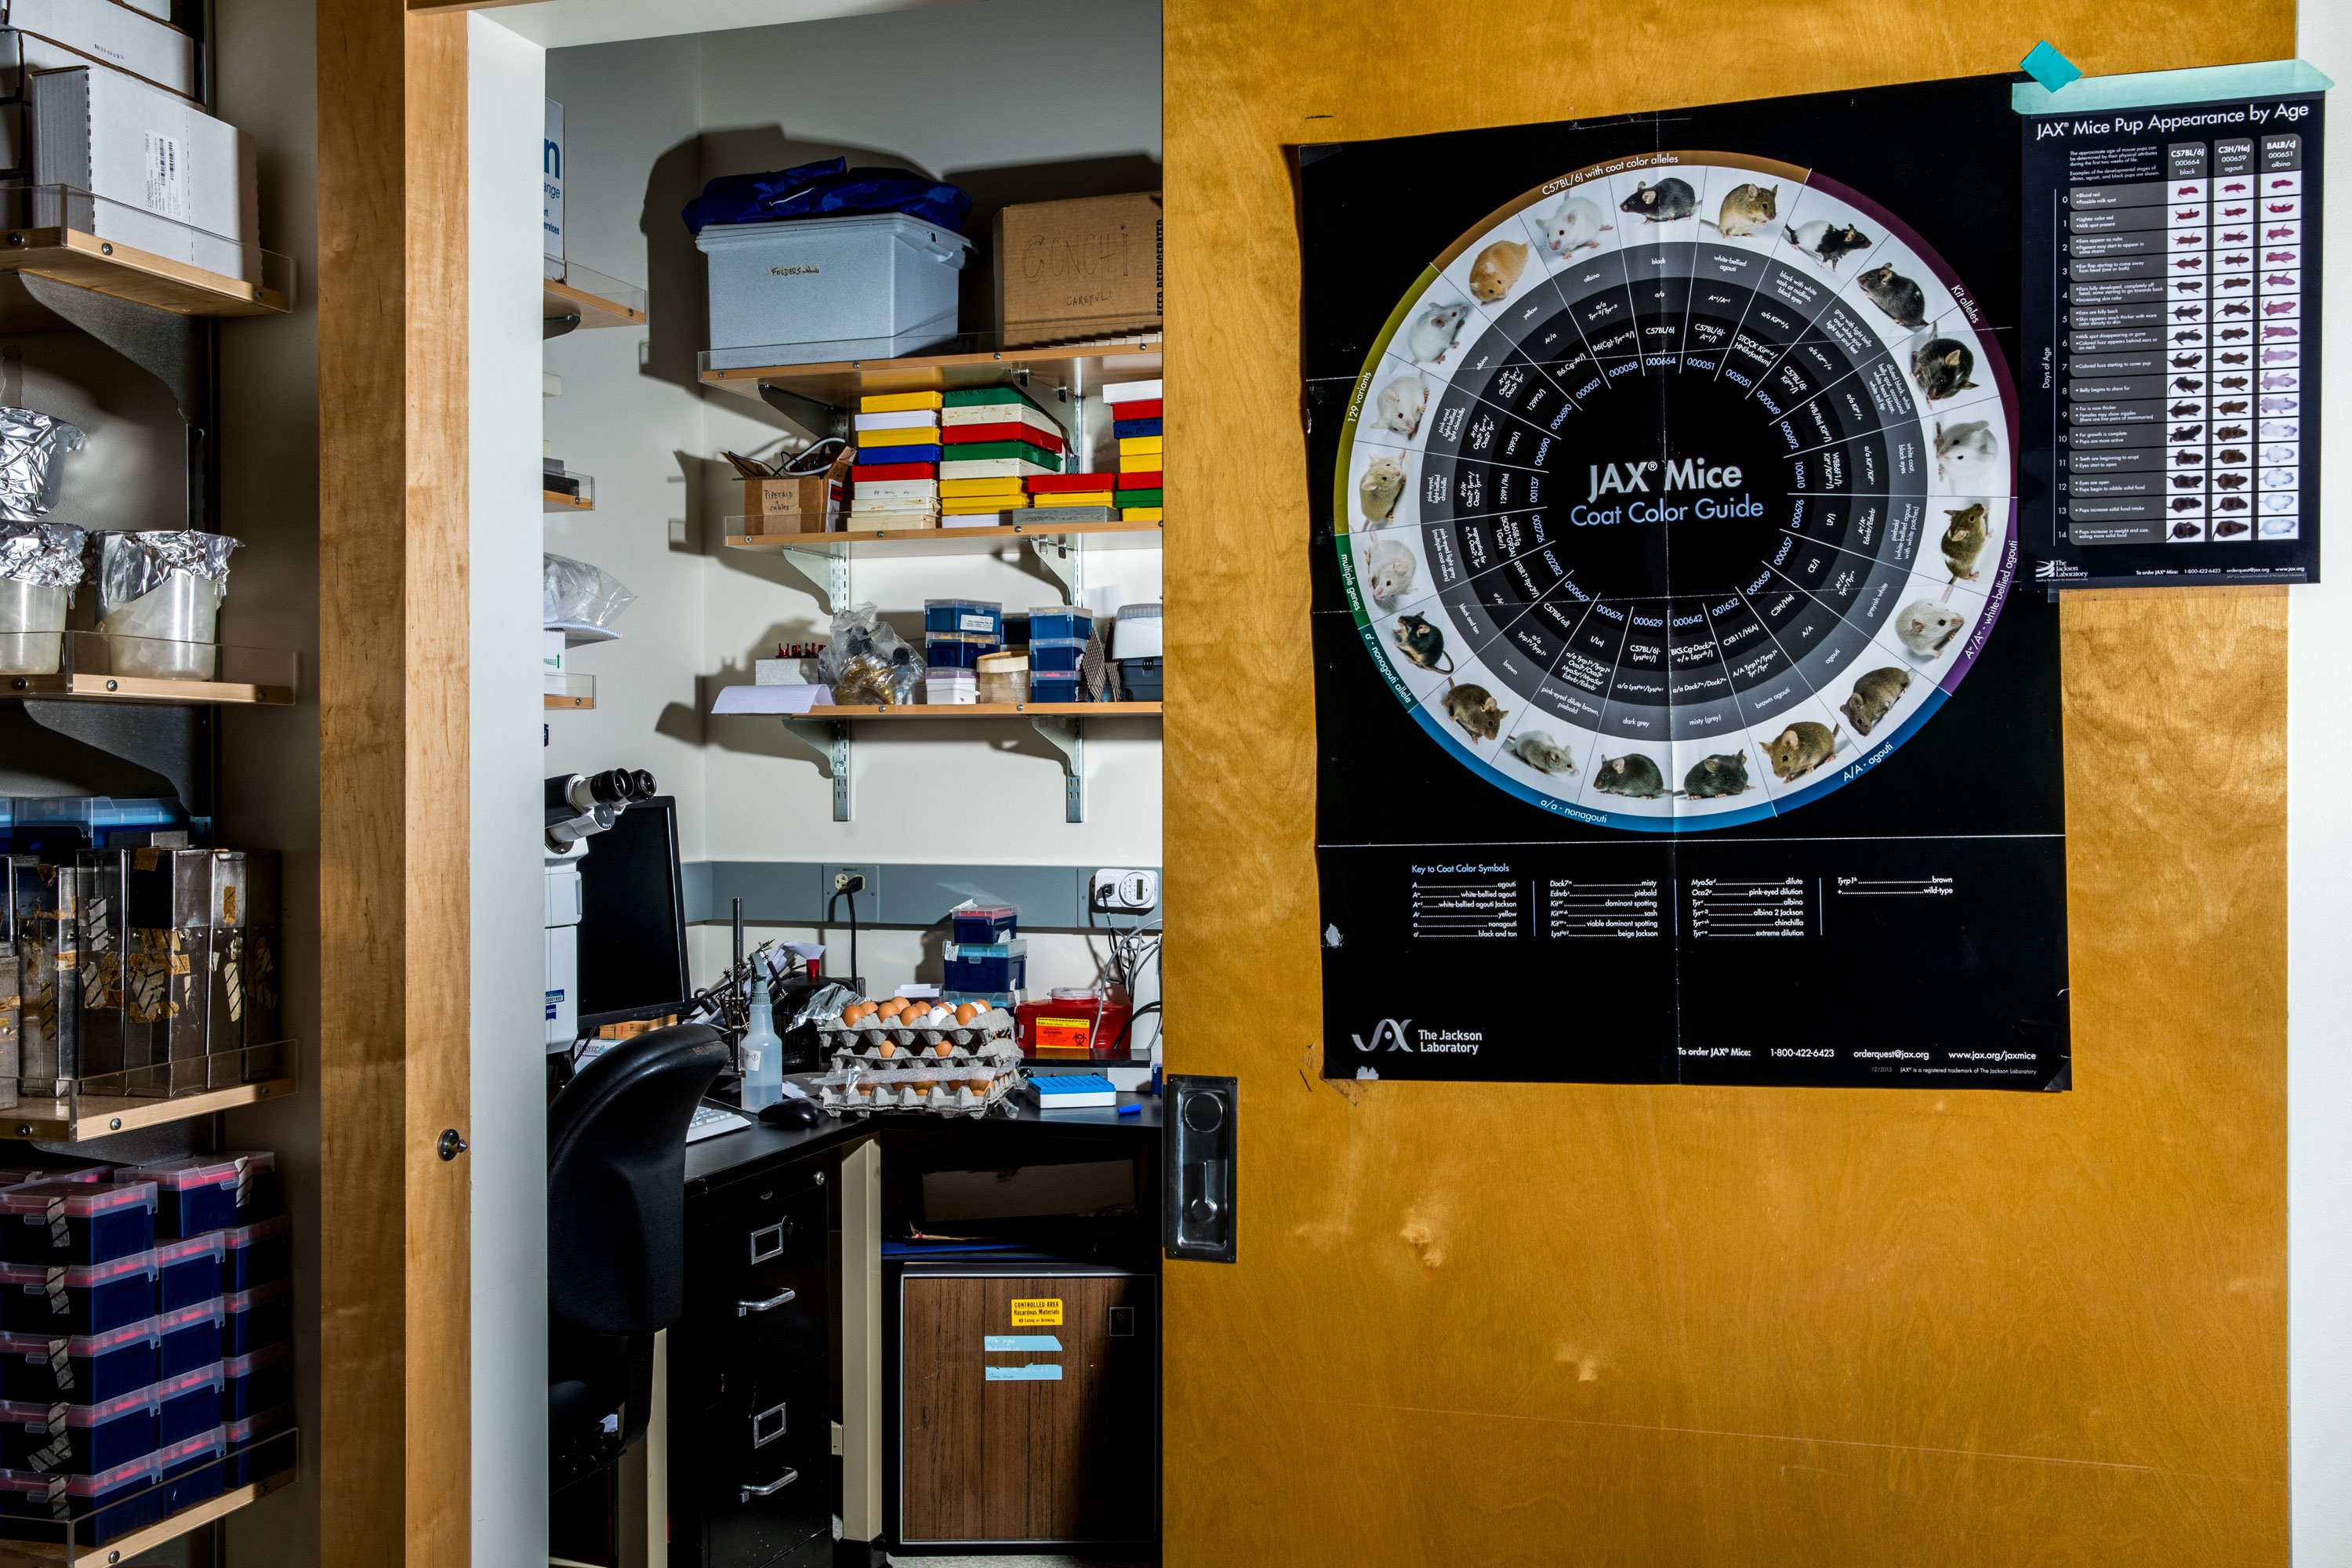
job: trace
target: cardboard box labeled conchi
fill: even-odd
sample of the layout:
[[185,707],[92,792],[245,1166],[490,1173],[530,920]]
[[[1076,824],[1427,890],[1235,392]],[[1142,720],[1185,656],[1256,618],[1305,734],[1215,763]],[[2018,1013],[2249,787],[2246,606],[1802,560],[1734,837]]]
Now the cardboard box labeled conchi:
[[1012,205],[1000,210],[994,222],[998,326],[1005,347],[1025,347],[1159,330],[1163,321],[1162,200],[1159,192]]

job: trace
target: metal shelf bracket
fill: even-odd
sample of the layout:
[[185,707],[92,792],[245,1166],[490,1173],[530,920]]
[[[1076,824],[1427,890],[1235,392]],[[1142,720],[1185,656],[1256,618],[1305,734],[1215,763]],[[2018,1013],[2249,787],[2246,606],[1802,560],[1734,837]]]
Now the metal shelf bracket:
[[1076,605],[1078,602],[1084,577],[1084,552],[1077,537],[1066,535],[1029,536],[1029,542],[1041,565],[1061,584],[1065,604]]
[[1063,755],[1066,778],[1066,822],[1076,824],[1086,821],[1085,719],[1050,715],[1033,715],[1030,721],[1036,731]]
[[781,721],[785,730],[825,757],[833,789],[833,819],[840,823],[853,820],[853,803],[849,722],[844,721],[784,718]]
[[833,437],[846,438],[852,431],[848,408],[835,406],[763,381],[757,385],[760,395],[765,403],[815,437]]
[[818,552],[786,548],[779,552],[814,585],[823,584],[826,595],[828,613],[838,614],[851,602],[852,587],[851,560],[846,552]]

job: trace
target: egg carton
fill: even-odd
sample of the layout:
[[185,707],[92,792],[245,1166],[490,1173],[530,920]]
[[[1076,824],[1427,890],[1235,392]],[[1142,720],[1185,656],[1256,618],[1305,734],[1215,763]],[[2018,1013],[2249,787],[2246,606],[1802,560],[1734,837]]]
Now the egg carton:
[[874,1069],[856,1066],[820,1075],[812,1081],[820,1109],[831,1116],[865,1115],[882,1110],[979,1117],[1004,1100],[1022,1079],[1018,1068],[990,1066],[960,1068],[937,1063],[928,1068],[911,1067]]
[[1013,1041],[1016,1026],[1013,1016],[999,1008],[973,1016],[968,1024],[943,1027],[885,1026],[866,1020],[853,1027],[844,1027],[835,1020],[819,1027],[820,1039],[824,1046],[837,1053],[864,1054],[875,1051],[887,1043],[896,1048],[935,1047],[943,1042],[969,1050],[991,1040]]
[[1009,1037],[993,1037],[972,1045],[961,1045],[945,1037],[928,1043],[919,1039],[913,1044],[902,1046],[893,1041],[863,1044],[833,1051],[832,1065],[836,1068],[857,1067],[875,1068],[933,1063],[948,1066],[1003,1066],[1019,1064],[1023,1055],[1016,1042]]

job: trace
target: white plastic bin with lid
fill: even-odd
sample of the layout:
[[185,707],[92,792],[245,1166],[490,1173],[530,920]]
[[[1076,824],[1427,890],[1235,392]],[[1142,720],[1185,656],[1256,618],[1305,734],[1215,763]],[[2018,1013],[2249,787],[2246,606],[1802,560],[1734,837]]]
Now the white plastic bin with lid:
[[940,226],[897,213],[705,226],[696,239],[707,258],[710,369],[903,356],[946,342],[958,331],[958,275],[967,261],[971,241]]

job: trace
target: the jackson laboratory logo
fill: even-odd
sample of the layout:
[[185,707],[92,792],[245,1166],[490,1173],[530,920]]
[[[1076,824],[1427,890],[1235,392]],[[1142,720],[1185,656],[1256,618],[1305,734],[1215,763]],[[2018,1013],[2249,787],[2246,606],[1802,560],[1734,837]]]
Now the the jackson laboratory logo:
[[1402,1020],[1383,1019],[1376,1026],[1370,1044],[1362,1037],[1351,1034],[1351,1038],[1359,1051],[1370,1052],[1379,1050],[1384,1038],[1389,1040],[1389,1049],[1411,1052],[1412,1047],[1406,1043],[1406,1029],[1410,1026],[1412,1019]]

